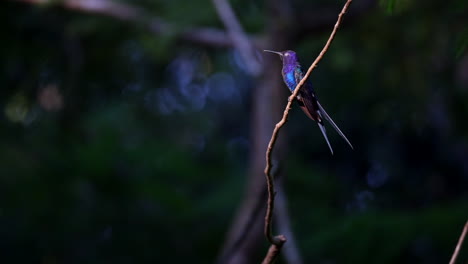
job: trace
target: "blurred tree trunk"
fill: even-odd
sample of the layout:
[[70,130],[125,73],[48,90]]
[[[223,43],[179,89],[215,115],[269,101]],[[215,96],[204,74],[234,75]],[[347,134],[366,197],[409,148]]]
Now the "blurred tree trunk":
[[[283,109],[287,102],[287,94],[282,82],[280,57],[269,55],[264,56],[263,74],[257,80],[256,89],[252,95],[253,104],[251,124],[251,138],[252,146],[249,170],[245,195],[228,232],[224,246],[218,259],[218,263],[240,264],[259,263],[259,259],[266,251],[266,241],[263,234],[265,212],[266,208],[266,184],[264,172],[265,164],[265,153],[275,125],[281,118]],[[290,47],[290,17],[285,6],[286,2],[281,0],[270,0],[267,4],[268,9],[267,44],[266,48],[274,50],[284,50]],[[277,160],[281,160],[280,156],[285,152],[285,135],[283,131],[273,153],[275,163],[273,172],[277,171]],[[261,251],[261,247],[265,247],[265,252]]]

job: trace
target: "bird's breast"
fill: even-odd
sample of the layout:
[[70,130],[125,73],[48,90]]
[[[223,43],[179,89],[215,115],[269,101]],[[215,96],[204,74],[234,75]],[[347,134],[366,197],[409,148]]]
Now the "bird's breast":
[[284,80],[286,84],[291,91],[291,92],[294,91],[295,88],[297,84],[295,78],[294,73],[293,71],[289,71],[284,74]]

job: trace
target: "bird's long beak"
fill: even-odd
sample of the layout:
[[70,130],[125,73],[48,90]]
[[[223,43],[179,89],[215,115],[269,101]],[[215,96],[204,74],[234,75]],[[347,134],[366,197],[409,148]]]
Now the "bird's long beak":
[[262,50],[265,52],[274,53],[280,55],[282,58],[283,56],[284,55],[280,52],[269,50]]

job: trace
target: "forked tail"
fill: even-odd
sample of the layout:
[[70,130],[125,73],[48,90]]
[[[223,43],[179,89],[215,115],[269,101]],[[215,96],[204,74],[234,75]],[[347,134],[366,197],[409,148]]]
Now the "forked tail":
[[[344,134],[334,122],[330,116],[329,116],[325,110],[317,100],[317,103],[320,111],[323,116],[332,126],[337,132],[349,145],[352,149],[354,149],[352,145],[345,135]],[[321,128],[322,132],[324,135],[331,150],[331,147],[326,136],[324,132],[326,130],[320,126],[320,123],[319,126]],[[333,151],[332,152],[333,154]]]
[[330,150],[332,155],[334,154],[332,153],[334,153],[328,138],[326,132],[325,126],[321,122],[317,122],[318,125],[328,146]]

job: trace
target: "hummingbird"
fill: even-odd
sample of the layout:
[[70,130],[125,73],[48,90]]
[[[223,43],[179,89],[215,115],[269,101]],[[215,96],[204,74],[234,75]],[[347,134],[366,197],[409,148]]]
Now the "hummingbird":
[[[322,119],[326,119],[337,132],[349,145],[353,150],[354,148],[350,142],[321,105],[318,100],[310,81],[307,79],[296,98],[299,105],[306,115],[317,123],[333,156],[333,150],[327,136],[325,127]],[[291,92],[292,93],[297,85],[303,77],[304,73],[295,52],[291,50],[287,50],[281,52],[269,50],[264,50],[264,52],[270,52],[279,55],[283,63],[282,72],[282,76],[285,83]]]

